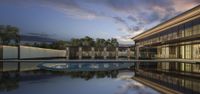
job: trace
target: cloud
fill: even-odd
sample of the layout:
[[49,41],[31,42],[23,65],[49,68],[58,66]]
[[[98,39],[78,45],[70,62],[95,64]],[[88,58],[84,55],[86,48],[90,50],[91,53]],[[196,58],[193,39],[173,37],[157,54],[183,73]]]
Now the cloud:
[[173,4],[172,8],[173,7],[177,12],[182,12],[192,8],[195,6],[199,5],[200,4],[200,0],[171,0]]
[[63,13],[67,16],[75,18],[88,19],[93,19],[99,16],[99,15],[101,15],[96,12],[81,6],[81,4],[80,4],[75,0],[46,0],[40,1],[40,0],[39,1],[44,3],[42,4],[41,5],[45,7],[46,6],[54,9]]
[[[113,19],[114,19],[116,23],[121,25],[121,28],[118,28],[119,31],[124,31],[130,33],[132,33],[140,30],[144,27],[143,26],[142,24],[138,25],[140,24],[136,25],[129,25],[125,20],[120,17],[113,17]],[[130,18],[131,17],[127,18],[130,19]],[[132,19],[133,19],[133,18],[132,17]]]
[[139,21],[134,17],[129,15],[127,18],[128,19],[134,22],[135,22]]
[[125,82],[125,83],[122,84],[118,86],[118,90],[113,94],[127,94],[131,92],[131,93],[136,94],[160,94],[158,92],[154,90],[149,88],[150,87],[147,87],[140,83],[131,79],[131,77],[127,76],[129,77],[123,76],[121,77],[119,77],[118,80],[121,80]]
[[79,0],[1,0],[0,3],[5,3],[9,4],[22,5],[28,7],[35,5],[39,5],[41,7],[46,7],[54,10],[65,14],[66,16],[74,18],[85,19],[93,19],[97,17],[98,15],[102,15],[101,14],[86,8],[80,5]]
[[127,24],[126,21],[119,17],[113,17],[113,19],[115,19],[117,23],[119,22],[120,23]]

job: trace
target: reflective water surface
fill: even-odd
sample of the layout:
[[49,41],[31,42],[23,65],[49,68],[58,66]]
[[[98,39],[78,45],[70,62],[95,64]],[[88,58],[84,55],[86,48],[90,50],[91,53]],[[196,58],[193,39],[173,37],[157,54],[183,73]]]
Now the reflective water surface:
[[[130,78],[135,76],[135,74],[131,67],[134,65],[125,63],[121,64],[113,63],[105,64],[107,63],[101,64],[92,63],[90,64],[65,64],[61,64],[58,66],[54,64],[49,64],[38,62],[18,62],[14,63],[8,62],[1,62],[0,69],[1,73],[0,74],[0,94],[158,94],[160,93]],[[48,65],[47,67],[49,68],[49,65],[60,70],[54,70],[44,69],[44,67],[40,68],[41,64]],[[90,69],[88,72],[88,68]]]

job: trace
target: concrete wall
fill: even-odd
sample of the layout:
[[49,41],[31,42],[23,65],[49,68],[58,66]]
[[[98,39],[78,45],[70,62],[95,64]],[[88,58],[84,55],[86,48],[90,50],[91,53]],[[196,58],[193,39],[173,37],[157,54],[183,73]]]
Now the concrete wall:
[[[20,46],[20,49],[21,59],[27,59],[42,58],[46,58],[61,57],[65,57],[66,55],[66,51],[64,50],[58,50],[48,49],[42,48],[32,47],[24,46]],[[9,46],[3,46],[3,59],[15,59],[18,57],[18,53],[17,49],[18,51],[17,47]]]
[[11,46],[3,46],[3,59],[16,59],[18,56],[18,52],[17,47]]
[[19,57],[24,58],[40,58],[55,57],[65,57],[66,53],[66,51],[64,50],[55,50],[49,49],[39,48],[33,47],[21,46],[20,51],[21,49],[21,56]]

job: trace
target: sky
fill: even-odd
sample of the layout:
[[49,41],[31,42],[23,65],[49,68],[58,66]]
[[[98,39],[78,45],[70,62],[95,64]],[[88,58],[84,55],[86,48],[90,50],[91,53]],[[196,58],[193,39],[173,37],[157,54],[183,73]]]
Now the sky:
[[10,25],[18,27],[20,29],[20,33],[22,34],[46,37],[62,40],[69,40],[72,38],[81,38],[87,36],[94,38],[106,38],[104,39],[112,38],[116,38],[122,44],[132,44],[134,43],[130,38],[163,22],[175,16],[196,6],[200,4],[200,0],[0,0],[0,25]]

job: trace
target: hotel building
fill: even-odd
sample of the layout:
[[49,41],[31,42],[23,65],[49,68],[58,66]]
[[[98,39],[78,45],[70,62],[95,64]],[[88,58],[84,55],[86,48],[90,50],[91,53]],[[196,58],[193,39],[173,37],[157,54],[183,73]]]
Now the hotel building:
[[183,13],[173,18],[154,27],[132,38],[135,42],[136,48],[136,55],[137,59],[184,59],[188,59],[192,60],[196,59],[200,59],[200,5],[196,7]]

